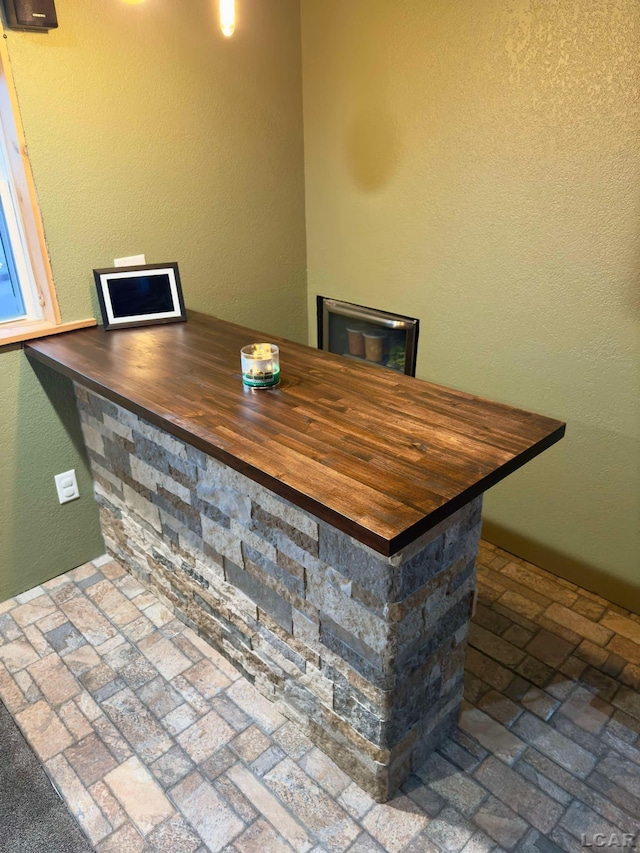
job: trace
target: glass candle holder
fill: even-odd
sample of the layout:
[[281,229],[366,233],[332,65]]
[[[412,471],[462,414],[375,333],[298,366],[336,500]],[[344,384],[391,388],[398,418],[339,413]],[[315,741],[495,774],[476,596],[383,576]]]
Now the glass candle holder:
[[278,346],[268,343],[254,343],[241,348],[241,360],[242,380],[245,385],[252,388],[268,388],[277,385],[280,379],[279,354]]

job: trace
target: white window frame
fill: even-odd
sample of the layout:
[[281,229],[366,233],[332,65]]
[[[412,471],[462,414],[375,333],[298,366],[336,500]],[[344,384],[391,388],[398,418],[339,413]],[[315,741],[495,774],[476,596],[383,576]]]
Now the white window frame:
[[3,147],[8,175],[0,190],[26,311],[26,316],[0,323],[0,347],[39,337],[95,325],[95,318],[63,323],[60,314],[28,155],[15,88],[11,72],[4,31],[0,27],[0,143]]

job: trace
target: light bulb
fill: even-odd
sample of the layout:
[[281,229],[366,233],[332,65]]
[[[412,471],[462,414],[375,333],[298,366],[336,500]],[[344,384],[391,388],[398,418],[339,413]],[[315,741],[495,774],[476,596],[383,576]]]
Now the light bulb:
[[219,0],[220,27],[224,36],[228,37],[232,36],[235,30],[235,0]]

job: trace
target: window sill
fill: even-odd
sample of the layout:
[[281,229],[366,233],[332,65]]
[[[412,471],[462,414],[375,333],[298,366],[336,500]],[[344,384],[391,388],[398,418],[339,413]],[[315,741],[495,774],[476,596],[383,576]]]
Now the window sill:
[[66,332],[82,328],[96,326],[97,322],[95,318],[84,319],[67,323],[55,324],[48,321],[28,321],[12,323],[8,323],[5,328],[0,324],[0,348],[7,345]]

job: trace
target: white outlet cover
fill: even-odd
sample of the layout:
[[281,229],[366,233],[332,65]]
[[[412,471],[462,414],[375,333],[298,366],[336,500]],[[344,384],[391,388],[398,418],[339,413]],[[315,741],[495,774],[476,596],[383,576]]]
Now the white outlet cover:
[[136,255],[114,259],[114,266],[117,267],[129,266],[144,265],[146,264],[146,259],[144,253]]
[[80,497],[76,477],[75,470],[73,469],[59,474],[55,476],[55,480],[57,492],[60,504],[64,504]]

